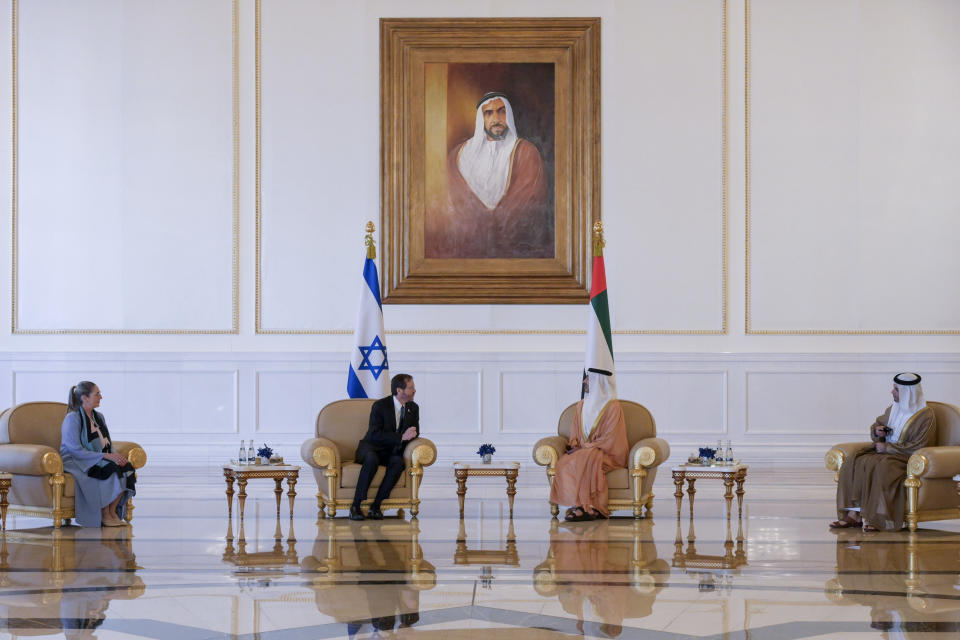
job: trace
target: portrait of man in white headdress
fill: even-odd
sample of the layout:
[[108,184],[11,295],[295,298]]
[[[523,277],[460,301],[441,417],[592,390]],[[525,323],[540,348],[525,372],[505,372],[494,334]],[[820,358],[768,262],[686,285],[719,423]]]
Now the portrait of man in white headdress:
[[427,209],[424,255],[429,258],[554,258],[554,214],[551,194],[552,172],[537,145],[524,137],[518,127],[514,103],[505,91],[491,91],[482,95],[476,103],[472,136],[455,143],[446,155],[444,189]]

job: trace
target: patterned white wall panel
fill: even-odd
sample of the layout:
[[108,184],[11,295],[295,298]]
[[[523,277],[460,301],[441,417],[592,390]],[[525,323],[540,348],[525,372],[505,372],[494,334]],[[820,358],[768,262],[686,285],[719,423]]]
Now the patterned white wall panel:
[[346,364],[341,372],[284,371],[261,371],[257,373],[257,410],[256,431],[268,433],[300,433],[305,438],[314,436],[317,414],[322,407],[329,403],[346,397]]
[[656,422],[658,435],[662,436],[678,433],[703,434],[723,434],[727,432],[727,405],[726,372],[684,371],[642,372],[621,371],[616,374],[619,398],[638,402],[650,410]]
[[148,434],[161,436],[166,433],[217,434],[238,432],[237,389],[237,371],[133,371],[99,370],[93,368],[73,371],[14,371],[14,404],[42,400],[66,402],[70,387],[82,379],[90,379],[98,385],[104,397],[100,408],[116,438],[127,439],[127,434]]

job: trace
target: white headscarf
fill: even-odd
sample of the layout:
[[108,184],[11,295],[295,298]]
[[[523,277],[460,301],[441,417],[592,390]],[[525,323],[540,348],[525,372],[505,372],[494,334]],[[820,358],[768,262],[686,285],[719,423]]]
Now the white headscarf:
[[[474,193],[489,210],[495,209],[507,190],[513,150],[518,140],[512,107],[506,96],[494,95],[479,105],[477,109],[474,136],[463,145],[457,161],[459,171]],[[508,130],[502,140],[488,140],[484,129],[483,106],[496,99],[501,99],[505,104]]]
[[589,389],[584,395],[581,416],[582,440],[585,441],[601,416],[607,404],[612,400],[617,400],[616,382],[614,376],[596,372],[589,369],[587,373]]
[[[895,377],[894,382],[897,388],[899,400],[892,405],[888,423],[892,431],[887,437],[887,442],[898,442],[903,428],[912,416],[927,406],[924,397],[923,391],[920,383],[909,385],[900,384]],[[896,378],[907,379],[911,376],[915,376],[914,380],[920,378],[915,374],[901,373]]]

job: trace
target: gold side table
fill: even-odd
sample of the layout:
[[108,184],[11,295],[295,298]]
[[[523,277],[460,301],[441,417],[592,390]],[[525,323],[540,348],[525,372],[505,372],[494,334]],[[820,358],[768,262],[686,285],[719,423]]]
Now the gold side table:
[[232,517],[232,499],[234,494],[233,485],[235,480],[238,485],[238,492],[239,518],[243,522],[246,493],[246,486],[249,479],[261,478],[274,479],[275,485],[276,503],[277,507],[276,511],[278,519],[280,514],[281,497],[283,492],[281,484],[283,480],[287,479],[290,514],[292,520],[294,511],[295,487],[298,477],[300,467],[295,465],[241,465],[229,464],[223,466],[223,474],[227,485],[226,492],[228,503],[228,517]]
[[7,510],[9,505],[8,498],[8,494],[11,484],[12,478],[12,474],[0,472],[0,521],[2,521],[2,525],[0,529],[6,530],[6,522]]
[[459,504],[459,518],[464,518],[464,506],[467,478],[473,476],[500,476],[505,478],[507,485],[506,492],[509,502],[510,518],[513,518],[514,497],[516,493],[515,485],[518,474],[520,463],[515,461],[507,461],[503,462],[493,462],[489,464],[477,463],[454,462],[453,466],[457,483],[457,492]]
[[726,511],[727,519],[730,520],[733,492],[733,486],[735,482],[737,486],[736,494],[738,501],[738,516],[742,519],[742,507],[744,491],[743,486],[746,478],[748,466],[741,464],[734,464],[722,466],[710,466],[688,465],[687,464],[672,467],[672,475],[676,489],[675,494],[677,509],[677,518],[680,519],[683,494],[683,483],[686,479],[688,486],[687,493],[689,498],[691,519],[693,515],[694,497],[696,490],[694,486],[697,479],[722,479],[725,489],[724,496],[726,503]]

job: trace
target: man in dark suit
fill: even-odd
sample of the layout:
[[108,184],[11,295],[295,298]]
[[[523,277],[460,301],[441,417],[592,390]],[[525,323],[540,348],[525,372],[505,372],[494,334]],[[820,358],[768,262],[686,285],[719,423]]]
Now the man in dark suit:
[[366,498],[369,487],[380,464],[386,467],[385,475],[366,518],[377,520],[384,518],[379,505],[390,493],[404,469],[403,451],[408,442],[419,435],[419,406],[412,401],[416,391],[412,375],[398,374],[391,379],[391,391],[393,395],[378,400],[372,405],[367,433],[359,443],[356,454],[356,462],[362,465],[349,517],[353,520],[365,520],[360,505]]

